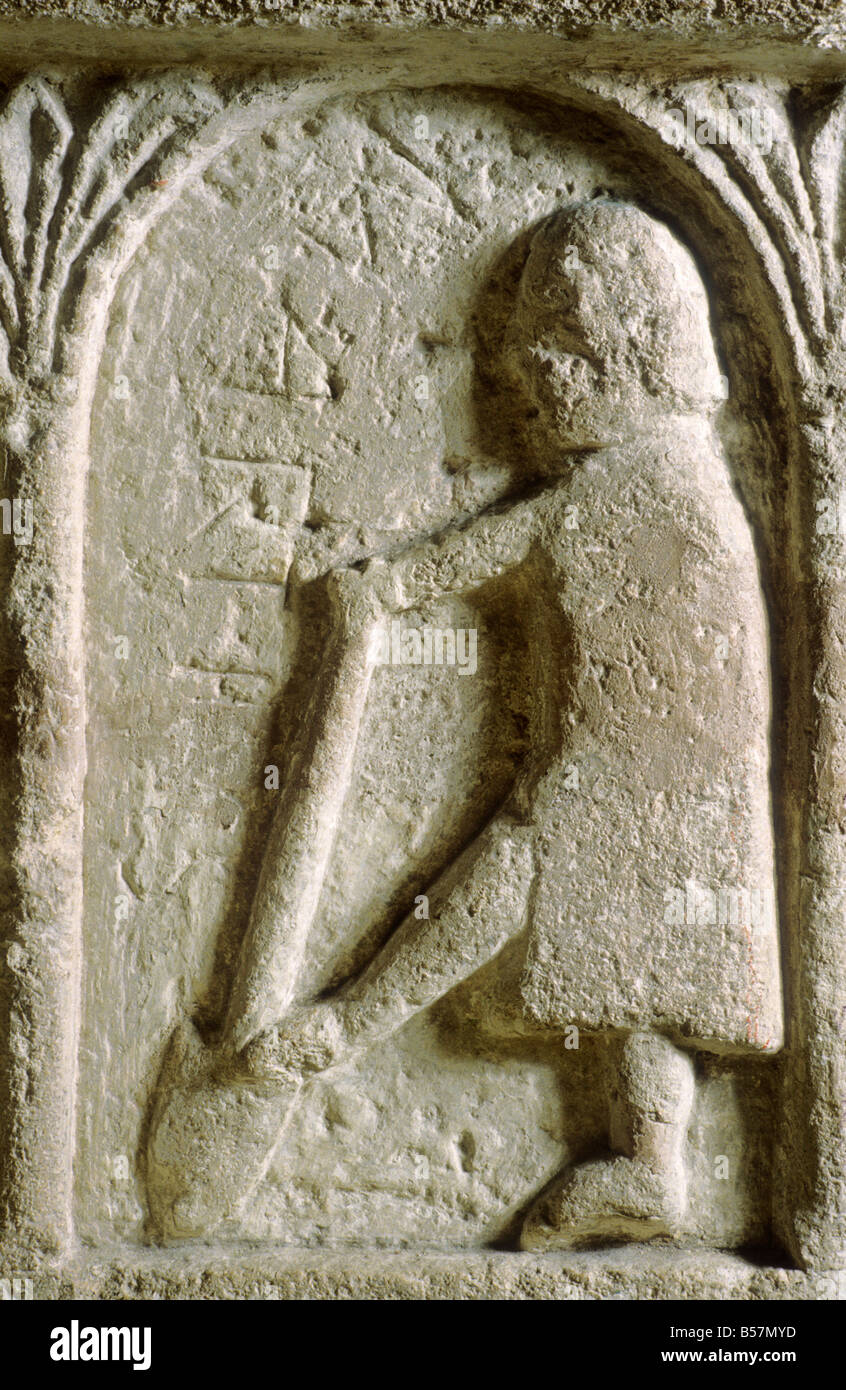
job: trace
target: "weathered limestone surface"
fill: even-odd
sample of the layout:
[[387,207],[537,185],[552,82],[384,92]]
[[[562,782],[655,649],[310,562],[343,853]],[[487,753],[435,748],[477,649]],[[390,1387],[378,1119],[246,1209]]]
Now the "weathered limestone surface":
[[0,403],[3,452],[3,934],[0,955],[0,1176],[3,1274],[35,1276],[40,1297],[835,1298],[844,1294],[846,767],[843,183],[846,154],[846,28],[836,5],[595,5],[197,6],[23,6],[0,1]]

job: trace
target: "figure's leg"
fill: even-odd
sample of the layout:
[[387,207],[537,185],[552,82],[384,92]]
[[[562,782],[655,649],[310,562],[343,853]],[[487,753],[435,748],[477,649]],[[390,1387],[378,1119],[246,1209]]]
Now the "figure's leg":
[[694,1092],[692,1059],[658,1033],[631,1033],[624,1043],[610,1097],[610,1144],[621,1156],[579,1165],[568,1170],[540,1195],[526,1218],[521,1235],[521,1248],[534,1250],[557,1249],[590,1244],[603,1240],[643,1240],[659,1235],[680,1236],[687,1207],[687,1181],[684,1148]]
[[296,1009],[247,1047],[240,1057],[247,1075],[267,1078],[311,1070],[322,1070],[391,1035],[410,1018],[488,962],[524,925],[533,873],[532,829],[501,816],[489,825],[443,875],[431,891],[427,916],[408,915],[365,971],[333,999]]

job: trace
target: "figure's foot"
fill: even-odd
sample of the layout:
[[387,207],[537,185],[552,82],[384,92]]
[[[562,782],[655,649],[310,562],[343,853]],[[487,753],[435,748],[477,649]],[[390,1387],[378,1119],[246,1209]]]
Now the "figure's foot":
[[648,1240],[659,1236],[678,1238],[683,1234],[683,1222],[687,1204],[687,1183],[683,1171],[677,1165],[661,1170],[639,1159],[616,1157],[587,1163],[568,1170],[540,1195],[528,1213],[521,1232],[520,1244],[523,1250],[542,1251],[584,1247],[609,1240],[632,1241]]
[[239,1054],[238,1063],[243,1075],[253,1080],[284,1080],[326,1070],[346,1060],[350,1047],[341,1007],[337,1002],[325,1002],[297,1008],[277,1024],[257,1037]]

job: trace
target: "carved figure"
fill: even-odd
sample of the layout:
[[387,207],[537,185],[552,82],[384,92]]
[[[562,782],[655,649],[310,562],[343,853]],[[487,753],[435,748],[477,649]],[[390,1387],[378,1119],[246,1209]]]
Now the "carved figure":
[[[335,633],[305,740],[272,829],[221,1044],[212,1054],[186,1031],[175,1043],[152,1122],[147,1156],[151,1207],[161,1234],[201,1234],[239,1211],[261,1177],[304,1077],[342,1063],[381,1041],[520,936],[526,955],[516,1007],[537,1028],[598,1033],[608,1038],[610,1157],[569,1168],[541,1193],[523,1225],[525,1249],[684,1234],[687,1193],[685,1142],[694,1093],[694,1051],[775,1052],[783,1033],[769,785],[770,683],[767,624],[752,535],[712,424],[723,393],[704,288],[692,258],[667,228],[632,205],[598,200],[556,213],[533,236],[508,334],[505,368],[525,405],[529,491],[420,546],[330,577]],[[330,998],[293,1007],[298,967],[331,850],[383,624],[388,617],[448,593],[466,593],[506,575],[522,598],[534,645],[534,711],[530,754],[504,807],[429,891],[429,919],[408,915],[363,973]]]

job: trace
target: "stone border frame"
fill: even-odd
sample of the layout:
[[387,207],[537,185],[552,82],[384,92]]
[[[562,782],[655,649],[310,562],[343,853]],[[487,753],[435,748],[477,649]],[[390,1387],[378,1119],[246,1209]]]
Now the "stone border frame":
[[[846,486],[844,349],[838,337],[844,303],[834,191],[826,185],[821,150],[842,171],[846,138],[846,96],[839,86],[810,110],[792,159],[805,185],[811,217],[796,216],[761,161],[751,168],[742,151],[676,148],[669,108],[705,102],[695,83],[586,70],[561,78],[549,56],[530,67],[494,46],[429,35],[426,41],[338,48],[279,74],[234,81],[184,69],[107,81],[92,72],[92,88],[103,114],[83,139],[73,123],[74,74],[25,77],[13,91],[38,104],[57,133],[52,148],[105,171],[114,184],[114,200],[96,228],[85,228],[69,201],[43,225],[70,229],[66,259],[54,258],[53,300],[24,275],[0,315],[9,337],[17,336],[3,390],[3,439],[19,495],[33,498],[37,520],[32,544],[17,550],[4,609],[16,694],[15,817],[8,848],[14,902],[6,932],[0,1085],[3,1264],[19,1270],[40,1256],[67,1260],[73,1249],[73,1169],[83,881],[82,822],[85,765],[84,536],[89,420],[112,290],[155,219],[175,202],[185,182],[249,130],[326,100],[396,85],[485,87],[526,93],[565,112],[571,107],[602,122],[689,201],[699,229],[685,228],[701,257],[708,230],[727,239],[736,278],[732,290],[770,365],[772,398],[780,403],[776,447],[784,451],[784,484],[776,511],[781,518],[769,543],[787,574],[770,601],[777,609],[776,668],[785,687],[774,741],[779,747],[780,904],[786,930],[789,1042],[783,1061],[773,1228],[794,1261],[808,1271],[846,1267],[843,1233],[846,1089],[843,938],[846,912],[846,660],[840,635],[846,628],[846,571],[833,548],[816,545],[814,525],[820,502]],[[115,151],[114,121],[129,103],[138,121],[137,152]],[[5,260],[17,257],[8,221],[0,238]],[[762,100],[779,102],[778,83],[758,80]]]

